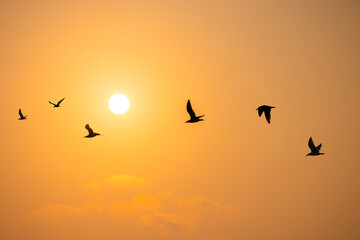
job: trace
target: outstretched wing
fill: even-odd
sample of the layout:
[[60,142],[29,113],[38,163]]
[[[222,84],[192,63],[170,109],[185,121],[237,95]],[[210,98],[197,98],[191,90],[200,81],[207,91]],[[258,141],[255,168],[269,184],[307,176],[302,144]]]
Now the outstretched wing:
[[192,108],[190,101],[191,100],[188,100],[187,105],[187,111],[189,114],[191,118],[191,119],[196,118],[196,115]]
[[260,107],[256,110],[258,110],[258,114],[260,118],[264,110],[262,107]]
[[322,144],[322,143],[315,148],[319,151],[320,151]]
[[53,103],[49,101],[49,103],[55,106],[56,104]]
[[57,105],[61,105],[60,104],[65,98],[61,99],[57,104]]
[[308,144],[308,145],[311,150],[311,152],[318,152],[318,150],[315,146],[313,141],[311,137],[310,138]]
[[88,131],[90,136],[91,135],[94,133],[92,129],[90,128],[89,124],[86,124],[85,127]]
[[23,117],[23,115],[21,109],[19,109],[19,114],[22,119]]
[[271,116],[270,111],[272,110],[270,109],[266,109],[265,112],[265,116],[268,123],[270,124]]

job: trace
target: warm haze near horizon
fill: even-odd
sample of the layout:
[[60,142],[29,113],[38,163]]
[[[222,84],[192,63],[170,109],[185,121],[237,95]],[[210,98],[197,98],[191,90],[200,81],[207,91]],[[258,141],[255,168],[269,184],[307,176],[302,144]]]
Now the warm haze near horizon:
[[[133,240],[165,239],[180,240],[318,240],[359,239],[360,165],[359,158],[360,80],[360,4],[355,1],[111,1],[0,1],[0,99],[2,127],[0,141],[0,239],[9,240],[80,240],[116,239]],[[108,107],[109,98],[118,92],[126,95],[131,103],[128,112],[117,116]],[[197,115],[205,114],[203,122],[187,124],[186,102],[189,98]],[[305,157],[309,150],[307,143],[310,135],[316,144],[322,143],[323,156]],[[262,104],[273,106],[271,125],[258,116],[256,110]],[[104,136],[86,139],[85,123]],[[28,116],[27,120],[17,121],[19,108]],[[54,108],[47,101],[56,102],[65,97],[60,108]]]

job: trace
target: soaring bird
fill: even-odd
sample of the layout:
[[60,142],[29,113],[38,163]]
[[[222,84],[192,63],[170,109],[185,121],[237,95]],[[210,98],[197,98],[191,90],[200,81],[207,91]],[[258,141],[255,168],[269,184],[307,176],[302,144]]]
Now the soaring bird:
[[54,105],[54,108],[60,107],[61,102],[66,98],[61,99],[57,104],[55,104],[49,101],[50,104]]
[[261,106],[256,109],[258,112],[259,117],[261,117],[262,113],[265,112],[265,116],[268,123],[270,124],[271,115],[270,113],[272,108],[276,108],[275,107],[264,105]]
[[188,100],[187,105],[187,112],[188,112],[190,116],[190,120],[186,121],[186,123],[192,123],[200,121],[205,121],[202,119],[201,118],[206,115],[196,116],[196,115],[192,108],[190,101],[191,100]]
[[324,153],[321,153],[319,152],[321,148],[322,144],[321,144],[316,147],[315,146],[313,141],[311,137],[310,138],[308,144],[308,145],[311,150],[311,152],[305,156],[311,156],[324,155]]
[[90,133],[86,136],[84,137],[87,138],[91,138],[101,134],[97,133],[93,133],[95,132],[90,128],[89,124],[86,124],[85,127],[88,131]]
[[21,109],[19,109],[19,113],[20,117],[18,120],[23,120],[27,119],[27,116],[23,116]]

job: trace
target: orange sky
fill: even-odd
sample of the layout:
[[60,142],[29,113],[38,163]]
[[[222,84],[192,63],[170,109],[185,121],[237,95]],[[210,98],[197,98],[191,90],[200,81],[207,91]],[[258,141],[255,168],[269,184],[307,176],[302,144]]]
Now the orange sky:
[[[0,1],[0,104],[2,115],[0,158],[0,239],[13,240],[76,240],[80,239],[171,240],[318,240],[359,239],[360,165],[359,159],[360,85],[360,5],[355,1],[240,1],[221,0],[177,1],[118,1],[106,0],[36,1]],[[123,115],[115,115],[109,110],[108,100],[115,93],[127,94],[131,104],[129,111]],[[189,98],[197,114],[205,114],[204,122],[187,124],[186,102]],[[273,105],[271,126],[257,116],[256,108],[263,104]],[[323,143],[324,156],[304,157],[309,152],[307,141],[311,135],[316,144]],[[91,139],[82,138],[88,133],[83,126],[88,123],[96,131],[105,135]],[[55,109],[47,102],[63,99],[62,108]],[[20,106],[27,117],[27,121],[17,121]]]

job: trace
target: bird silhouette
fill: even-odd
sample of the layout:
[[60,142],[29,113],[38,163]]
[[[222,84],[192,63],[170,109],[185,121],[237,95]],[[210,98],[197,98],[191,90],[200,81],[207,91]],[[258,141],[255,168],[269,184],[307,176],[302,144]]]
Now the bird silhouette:
[[324,153],[321,153],[319,152],[321,148],[322,144],[321,144],[316,147],[315,147],[314,143],[312,139],[312,137],[310,137],[308,144],[308,145],[311,150],[312,151],[305,156],[311,156],[324,155]]
[[60,107],[61,102],[66,98],[61,99],[57,104],[55,104],[49,101],[50,104],[54,105],[54,108]]
[[276,108],[275,107],[264,105],[261,106],[256,109],[258,112],[259,117],[261,117],[262,113],[265,112],[265,116],[268,123],[270,124],[271,115],[270,113],[272,108]]
[[201,118],[206,115],[196,116],[196,115],[192,108],[190,101],[191,100],[188,100],[187,105],[187,112],[188,112],[190,116],[190,120],[186,121],[186,123],[194,123],[200,121],[205,121],[202,119]]
[[23,116],[21,109],[19,109],[19,114],[20,118],[17,120],[26,120],[27,118],[27,116]]
[[93,133],[95,132],[90,128],[89,124],[86,124],[85,127],[88,131],[90,133],[86,136],[84,137],[87,138],[91,138],[101,134],[97,133]]

